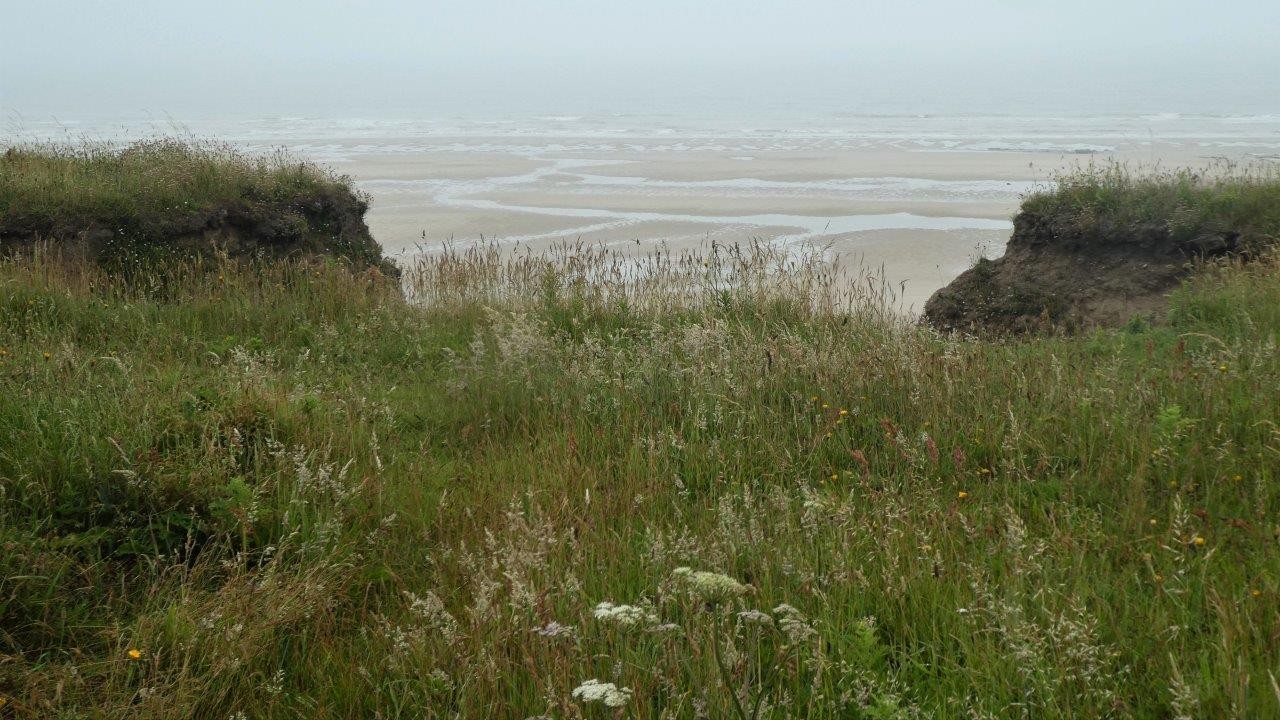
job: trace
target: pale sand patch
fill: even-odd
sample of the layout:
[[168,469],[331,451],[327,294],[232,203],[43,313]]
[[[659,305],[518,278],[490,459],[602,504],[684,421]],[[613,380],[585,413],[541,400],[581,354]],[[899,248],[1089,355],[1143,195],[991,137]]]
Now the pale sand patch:
[[[1138,148],[1132,139],[1124,152],[1093,156],[1032,152],[920,152],[880,145],[858,149],[816,145],[812,150],[744,148],[742,140],[726,139],[727,150],[678,149],[670,139],[615,142],[605,150],[600,140],[494,138],[414,140],[419,150],[384,152],[367,149],[377,143],[359,144],[340,169],[362,182],[373,196],[368,221],[375,236],[391,254],[450,241],[460,245],[483,238],[540,247],[567,240],[609,244],[643,252],[660,242],[676,250],[709,242],[731,243],[796,236],[806,226],[815,233],[814,218],[910,214],[932,218],[1010,219],[1019,204],[1018,191],[1069,166],[1115,159],[1144,164],[1158,158],[1167,166],[1202,165],[1211,159],[1197,147],[1158,145]],[[888,283],[902,289],[901,304],[918,311],[930,294],[968,266],[981,243],[992,257],[1002,253],[1008,230],[890,229],[886,227],[813,238],[847,261],[883,269]],[[842,182],[835,188],[820,186],[771,186],[766,183],[819,183]],[[759,226],[733,220],[745,214],[764,217]],[[711,186],[662,186],[660,182],[712,182]],[[979,183],[973,190],[945,185],[950,181]],[[875,183],[884,177],[922,181]],[[786,215],[798,216],[796,226],[786,225]],[[693,216],[714,218],[707,222],[691,222]],[[454,150],[455,143],[469,145],[471,150]],[[691,146],[715,141],[690,140]]]
[[681,193],[625,193],[593,194],[567,191],[535,190],[482,193],[473,197],[497,201],[503,205],[548,208],[584,208],[626,212],[651,212],[688,215],[720,216],[751,215],[763,213],[831,217],[861,214],[888,214],[905,212],[932,217],[967,217],[1008,220],[1016,209],[1014,202],[948,202],[901,200],[852,200],[831,194],[811,197],[780,197],[772,196],[752,197],[706,194],[689,191]]
[[[736,152],[687,152],[617,153],[620,164],[596,166],[591,172],[664,180],[701,181],[746,177],[783,181],[805,181],[849,178],[908,177],[936,180],[975,180],[998,179],[1029,181],[1047,181],[1057,172],[1072,167],[1116,161],[1134,164],[1150,164],[1158,160],[1165,166],[1202,166],[1222,157],[1222,153],[1200,148],[1158,143],[1154,145],[1093,154],[1007,151],[936,151],[906,150],[881,147],[861,149],[824,149],[810,152],[754,150],[751,160],[735,160]],[[1114,146],[1115,138],[1083,142]]]
[[448,152],[434,151],[416,153],[357,154],[350,157],[340,170],[358,180],[411,180],[434,179],[466,180],[521,175],[547,165],[548,161],[500,152]]
[[729,153],[674,153],[623,155],[619,158],[631,161],[624,164],[595,167],[592,172],[679,181],[700,181],[745,177],[781,181],[804,181],[837,179],[855,177],[913,177],[942,180],[1004,179],[1023,180],[1047,179],[1050,170],[1063,164],[1059,156],[1040,153],[982,153],[910,152],[898,150],[871,149],[867,150],[825,150],[817,152],[758,151],[751,161],[734,160]]
[[520,212],[490,211],[482,214],[463,208],[444,207],[432,204],[429,197],[421,197],[419,203],[405,202],[392,205],[375,201],[366,217],[371,232],[386,251],[393,254],[422,245],[437,245],[448,241],[459,242],[473,242],[482,238],[497,239],[549,233],[571,233],[573,229],[585,225],[582,219]]
[[873,230],[845,234],[826,239],[823,245],[840,257],[841,263],[852,276],[858,275],[858,269],[880,275],[896,294],[897,309],[913,315],[918,314],[931,294],[947,284],[974,263],[979,256],[998,257],[1003,254],[1008,238],[1008,232],[984,230]]

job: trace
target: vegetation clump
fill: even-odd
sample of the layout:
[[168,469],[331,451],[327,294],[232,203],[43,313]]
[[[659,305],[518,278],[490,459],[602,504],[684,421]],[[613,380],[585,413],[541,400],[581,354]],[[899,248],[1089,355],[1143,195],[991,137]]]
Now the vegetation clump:
[[1134,171],[1120,164],[1088,167],[1061,175],[1050,188],[1028,196],[1014,220],[1014,232],[1001,259],[983,260],[933,296],[926,305],[924,319],[938,328],[990,334],[1017,334],[1036,331],[1075,330],[1096,326],[1119,326],[1130,322],[1159,320],[1168,306],[1168,295],[1203,261],[1224,258],[1248,258],[1269,252],[1280,240],[1280,169],[1274,165],[1243,167],[1216,164],[1204,170]]
[[1114,241],[1133,232],[1133,228],[1163,227],[1174,242],[1186,244],[1216,236],[1233,238],[1231,249],[1261,250],[1280,241],[1280,166],[1273,163],[1243,166],[1222,162],[1199,169],[1182,168],[1170,169],[1133,168],[1117,163],[1094,165],[1057,175],[1050,189],[1031,194],[1023,203],[1020,212],[1046,219],[1064,237]]
[[567,718],[1272,717],[1280,714],[1274,671],[1280,664],[1280,402],[1280,260],[1265,252],[1212,265],[1172,293],[1165,323],[995,344],[945,335],[886,314],[878,283],[856,281],[821,257],[759,244],[630,257],[599,247],[563,246],[541,255],[488,246],[419,256],[398,284],[347,265],[298,261],[162,260],[125,275],[79,256],[17,253],[0,260],[0,718]]
[[0,155],[0,251],[27,250],[38,244],[52,245],[64,253],[74,251],[116,268],[161,257],[190,257],[220,252],[233,256],[333,255],[362,266],[389,267],[363,221],[368,201],[352,189],[349,180],[282,153],[252,157],[225,145],[168,138],[137,143],[126,147],[103,144],[14,146]]

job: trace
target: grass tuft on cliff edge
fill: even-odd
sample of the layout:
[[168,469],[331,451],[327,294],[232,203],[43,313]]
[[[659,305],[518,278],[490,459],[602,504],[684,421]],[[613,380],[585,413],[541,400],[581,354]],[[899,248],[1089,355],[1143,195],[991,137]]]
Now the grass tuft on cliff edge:
[[218,249],[233,255],[325,254],[342,257],[361,265],[378,265],[383,260],[363,221],[368,200],[352,188],[351,180],[280,152],[266,156],[248,155],[224,144],[163,137],[122,147],[106,143],[74,145],[36,145],[13,147],[0,154],[0,250],[26,249],[42,243],[120,264],[125,257],[190,256]]
[[1070,234],[1107,237],[1145,226],[1166,227],[1174,241],[1188,241],[1208,234],[1237,233],[1243,249],[1252,250],[1280,241],[1280,163],[1239,164],[1223,161],[1198,169],[1180,168],[1138,167],[1112,162],[1073,169],[1055,177],[1052,188],[1027,196],[1020,211],[1051,221]]

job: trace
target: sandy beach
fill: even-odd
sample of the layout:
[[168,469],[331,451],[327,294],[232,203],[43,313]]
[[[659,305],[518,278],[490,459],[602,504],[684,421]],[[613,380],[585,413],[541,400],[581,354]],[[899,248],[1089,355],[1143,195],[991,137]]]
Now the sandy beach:
[[[376,240],[394,257],[476,242],[542,247],[561,242],[601,243],[627,253],[646,252],[659,242],[677,250],[712,242],[731,244],[757,239],[788,247],[818,246],[847,267],[883,272],[886,283],[899,291],[900,310],[917,312],[929,296],[981,257],[1001,255],[1021,199],[1072,166],[1116,161],[1143,167],[1201,166],[1224,160],[1247,163],[1280,160],[1280,116],[1084,115],[1067,117],[826,115],[789,117],[785,124],[750,118],[604,114],[591,116],[526,116],[377,119],[304,117],[192,123],[191,134],[222,139],[253,152],[289,151],[351,176],[372,201],[367,220]],[[89,136],[111,137],[112,125],[78,127]],[[51,123],[31,129],[55,138],[69,129]],[[146,124],[128,124],[126,135],[146,135]]]
[[1244,161],[1276,152],[1266,139],[1220,146],[1192,139],[1167,141],[1072,138],[1019,151],[1014,143],[955,141],[961,149],[933,147],[931,140],[849,140],[838,137],[765,142],[755,137],[632,138],[469,136],[462,137],[326,139],[292,144],[349,175],[373,198],[368,220],[374,235],[392,255],[481,241],[541,246],[564,241],[599,243],[641,253],[657,242],[678,249],[709,242],[732,243],[755,239],[790,245],[824,246],[845,265],[883,272],[886,283],[898,289],[901,310],[918,311],[928,296],[982,256],[999,257],[1011,228],[1011,218],[1022,196],[1050,183],[1055,173],[1079,164],[1117,161],[1135,164],[1202,165],[1223,157]]

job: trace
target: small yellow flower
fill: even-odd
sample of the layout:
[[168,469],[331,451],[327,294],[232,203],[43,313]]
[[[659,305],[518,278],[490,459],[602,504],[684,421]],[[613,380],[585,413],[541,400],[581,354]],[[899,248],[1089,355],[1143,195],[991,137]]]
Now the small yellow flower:
[[833,473],[830,477],[831,480],[834,481],[838,480],[838,475]]
[[821,405],[822,409],[829,409],[830,407],[830,405],[826,403],[824,403]]
[[50,352],[47,351],[42,353],[44,361],[48,361],[50,360],[52,356]]
[[1157,583],[1162,583],[1164,580],[1164,576],[1158,573],[1156,574],[1155,574],[1153,579]]
[[1235,474],[1232,479],[1237,482],[1241,481],[1243,479],[1242,475],[1238,474]]
[[1261,596],[1263,592],[1259,589],[1254,588],[1251,592],[1251,596],[1254,598],[1257,598]]
[[818,401],[818,397],[816,396],[811,396],[810,399],[811,402],[816,402]]
[[1224,364],[1220,364],[1218,367],[1219,371],[1224,372],[1228,371],[1228,365]]
[[1158,522],[1156,518],[1152,518],[1149,520],[1149,524],[1154,527],[1158,524]]
[[1194,545],[1198,547],[1204,546],[1206,542],[1205,538],[1202,536],[1196,536],[1193,541]]
[[127,652],[128,657],[132,660],[138,660],[142,658],[142,653],[139,649],[135,648],[130,648]]
[[847,416],[850,412],[846,409],[842,409],[839,411],[839,415],[843,416]]
[[8,351],[5,347],[0,347],[0,356],[4,356],[8,355]]
[[957,498],[962,500],[967,498],[969,495],[967,492],[962,490],[957,493]]

